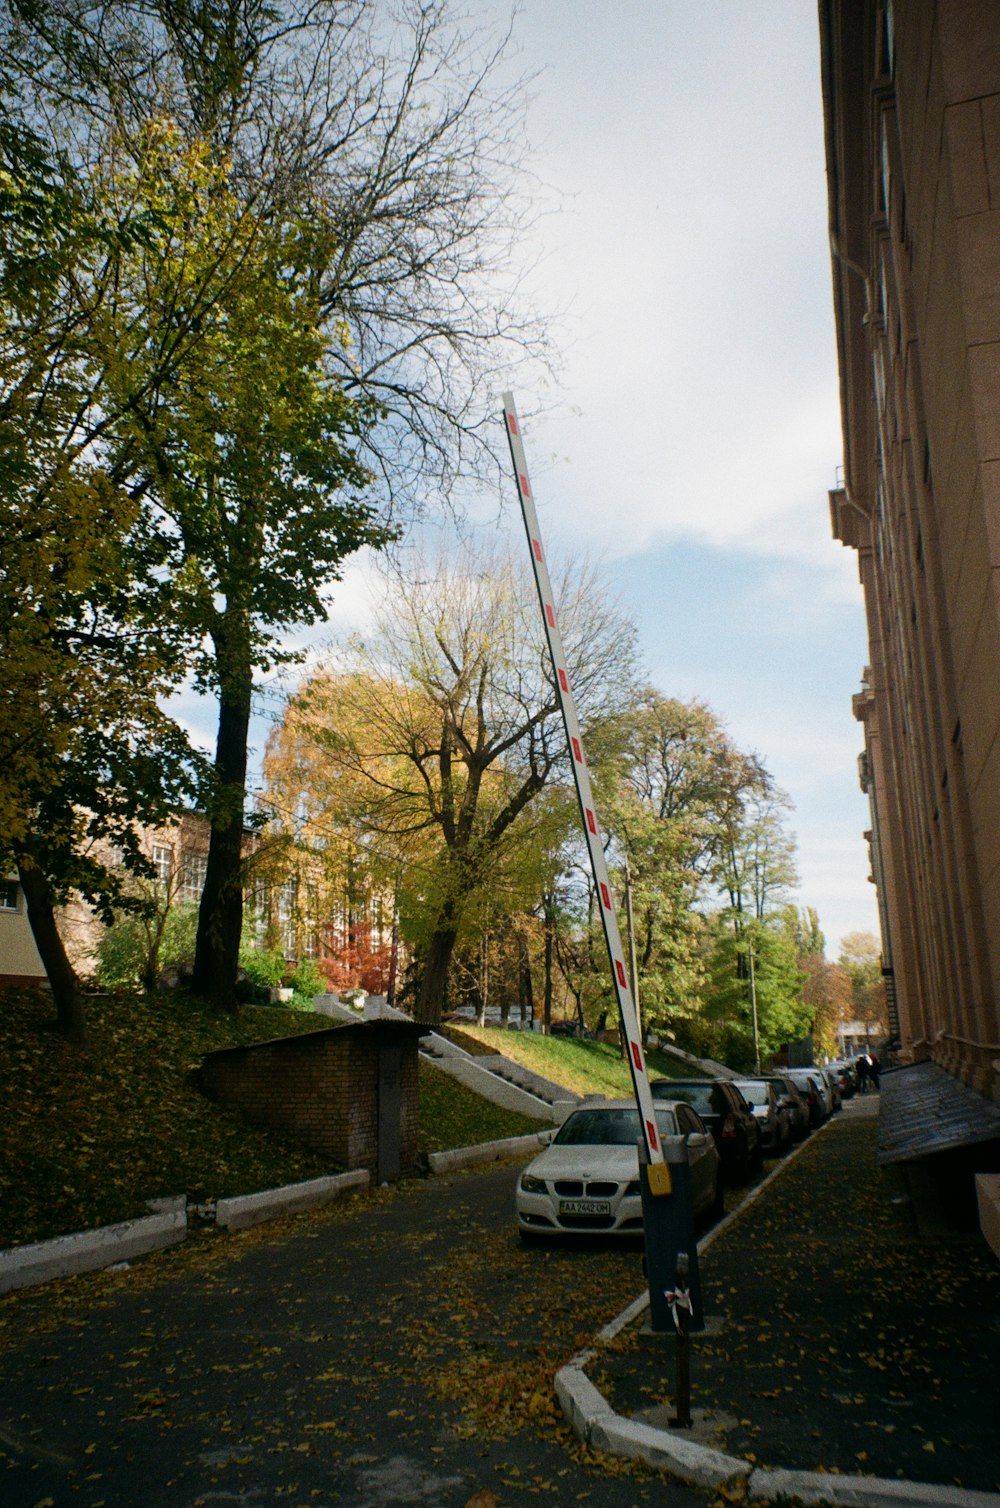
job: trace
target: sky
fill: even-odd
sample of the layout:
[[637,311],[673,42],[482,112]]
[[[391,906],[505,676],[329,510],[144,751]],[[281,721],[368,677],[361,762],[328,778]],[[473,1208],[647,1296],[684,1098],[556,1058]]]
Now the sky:
[[[533,76],[527,122],[534,172],[557,196],[525,250],[535,304],[559,310],[559,381],[556,391],[514,391],[522,417],[543,406],[545,415],[522,429],[546,547],[590,554],[636,624],[648,678],[666,695],[706,700],[741,748],[757,752],[791,800],[801,882],[794,901],[815,908],[832,958],[848,931],[878,931],[865,839],[869,812],[856,775],[863,737],[850,709],[867,657],[856,557],[832,538],[827,492],[837,485],[842,454],[828,240],[816,8],[809,0],[617,0],[613,13],[597,0],[522,0],[515,18],[513,70]],[[365,567],[351,566],[333,600],[332,627],[349,628],[361,609]],[[510,11],[500,0],[463,0],[474,21],[502,26]],[[514,485],[499,506],[514,539],[523,539]]]
[[[832,538],[827,492],[838,483],[842,451],[828,238],[817,10],[808,0],[619,0],[612,11],[595,0],[523,0],[514,30],[522,66],[537,76],[528,120],[539,176],[563,194],[563,211],[545,218],[536,290],[568,310],[560,396],[564,411],[523,427],[526,453],[546,544],[590,549],[636,623],[649,676],[664,694],[707,700],[741,748],[756,750],[792,801],[801,882],[796,902],[816,908],[831,958],[845,932],[878,930],[864,831],[870,820],[856,770],[863,737],[850,707],[866,662],[866,638],[856,556]],[[520,412],[529,413],[535,395],[516,393]]]

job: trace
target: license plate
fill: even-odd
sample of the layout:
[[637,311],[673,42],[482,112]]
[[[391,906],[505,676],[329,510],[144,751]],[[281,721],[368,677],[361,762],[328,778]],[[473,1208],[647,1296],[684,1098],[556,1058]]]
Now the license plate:
[[585,1215],[606,1216],[611,1214],[611,1201],[579,1199],[581,1200],[561,1200],[559,1206],[559,1215]]

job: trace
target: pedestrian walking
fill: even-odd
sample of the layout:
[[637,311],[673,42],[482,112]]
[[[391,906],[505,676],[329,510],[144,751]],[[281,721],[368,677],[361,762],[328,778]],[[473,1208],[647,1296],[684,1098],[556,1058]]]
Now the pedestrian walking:
[[874,1092],[878,1092],[880,1085],[880,1064],[877,1056],[873,1054],[869,1054],[868,1061],[868,1076]]
[[869,1073],[869,1063],[867,1055],[863,1054],[857,1058],[856,1067],[858,1093],[863,1094],[867,1092]]

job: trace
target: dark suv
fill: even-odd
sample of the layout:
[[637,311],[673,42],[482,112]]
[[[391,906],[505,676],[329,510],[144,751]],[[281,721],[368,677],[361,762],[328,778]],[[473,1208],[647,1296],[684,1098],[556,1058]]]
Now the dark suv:
[[732,1080],[706,1078],[702,1079],[663,1079],[651,1081],[651,1091],[654,1099],[673,1099],[685,1101],[695,1109],[712,1134],[718,1148],[723,1172],[730,1182],[744,1182],[762,1167],[763,1155],[759,1128],[750,1108]]

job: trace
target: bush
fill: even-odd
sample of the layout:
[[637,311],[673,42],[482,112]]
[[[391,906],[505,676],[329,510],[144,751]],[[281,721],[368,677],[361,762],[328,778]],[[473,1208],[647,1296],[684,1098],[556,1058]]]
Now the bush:
[[147,953],[145,931],[139,919],[127,918],[106,929],[98,941],[96,979],[99,986],[107,991],[135,987],[141,981]]
[[312,959],[305,958],[300,961],[294,970],[287,978],[287,983],[294,990],[292,1004],[301,1009],[310,1009],[315,995],[326,992],[328,987],[325,979]]
[[[193,965],[199,908],[191,902],[172,905],[164,917],[162,911],[145,917],[138,915],[126,916],[104,931],[97,945],[97,982],[101,987],[111,990],[130,988],[142,983],[148,973],[154,979],[167,970],[182,970]],[[157,943],[157,930],[162,922],[162,932]]]
[[275,950],[245,947],[240,950],[239,961],[240,967],[247,978],[258,991],[264,991],[281,985],[287,971],[287,966],[283,955]]

